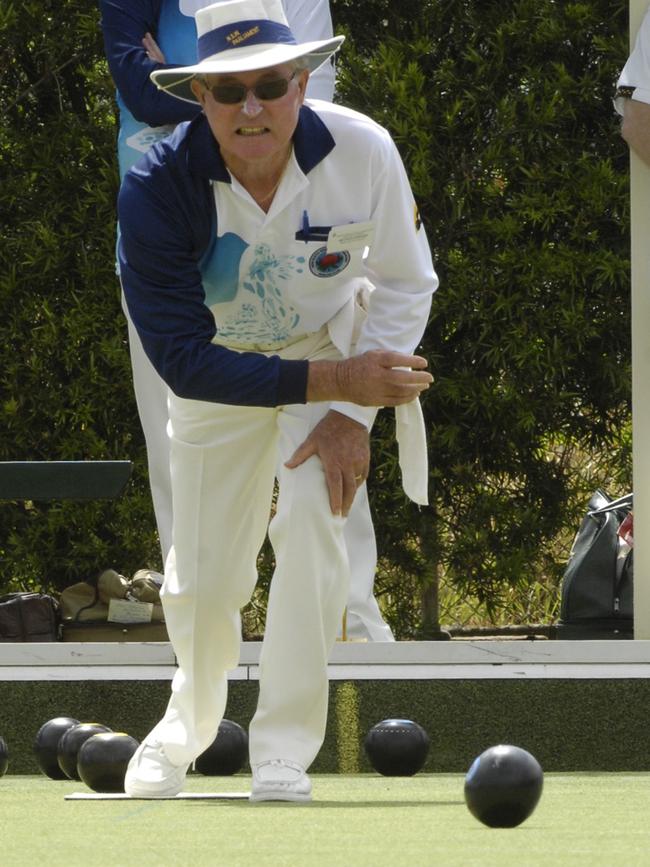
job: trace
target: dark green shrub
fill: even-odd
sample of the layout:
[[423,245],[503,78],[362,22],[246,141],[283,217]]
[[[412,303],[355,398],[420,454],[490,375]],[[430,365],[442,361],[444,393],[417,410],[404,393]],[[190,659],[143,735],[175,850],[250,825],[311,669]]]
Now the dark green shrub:
[[[376,587],[398,636],[427,635],[435,625],[435,593],[439,581],[476,600],[480,616],[498,617],[516,589],[523,600],[540,581],[554,595],[568,544],[593,484],[610,484],[617,494],[631,483],[627,155],[611,105],[612,86],[628,51],[625,1],[557,2],[553,0],[401,0],[331,0],[335,23],[350,34],[340,58],[340,99],[377,118],[393,132],[407,165],[442,279],[423,346],[437,381],[423,403],[430,433],[431,507],[418,511],[400,493],[390,413],[379,415],[371,489],[382,559]],[[125,328],[113,266],[114,202],[117,189],[113,89],[104,63],[96,6],[75,0],[29,1],[0,9],[0,44],[2,55],[0,152],[2,231],[0,382],[0,459],[132,458],[136,470],[127,494],[116,503],[0,504],[1,589],[35,586],[58,588],[110,564],[128,574],[143,565],[160,566],[146,478],[143,442],[132,395]],[[267,550],[261,561],[264,588],[273,561]],[[263,591],[254,616],[263,619]]]
[[134,459],[137,468],[125,498],[116,503],[0,503],[0,543],[3,590],[33,587],[60,588],[110,565],[127,572],[159,561],[144,467],[144,450],[131,388],[125,324],[120,308],[118,283],[114,271],[116,171],[113,89],[103,60],[97,10],[93,3],[64,2],[8,4],[0,14],[0,40],[4,70],[0,86],[3,122],[0,128],[0,149],[2,233],[0,380],[0,460]]
[[[615,80],[627,54],[627,2],[530,0],[518,2],[420,2],[352,4],[335,0],[336,17],[349,32],[339,63],[340,100],[372,115],[393,132],[404,158],[429,235],[441,281],[423,347],[437,382],[423,401],[430,435],[431,507],[421,511],[399,498],[394,450],[389,441],[392,422],[384,416],[378,427],[380,446],[371,487],[386,567],[377,584],[390,600],[398,589],[389,577],[395,570],[428,587],[440,576],[481,602],[494,618],[515,585],[523,595],[533,582],[548,581],[555,595],[570,540],[592,484],[607,483],[619,490],[630,485],[630,379],[627,149],[620,138],[611,100]],[[401,600],[395,612],[406,634],[416,634],[422,623],[416,608],[405,618]]]

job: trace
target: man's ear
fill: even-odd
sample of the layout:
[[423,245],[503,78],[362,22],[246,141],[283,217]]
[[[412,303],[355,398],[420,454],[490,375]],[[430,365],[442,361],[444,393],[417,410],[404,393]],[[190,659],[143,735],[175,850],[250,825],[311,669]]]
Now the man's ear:
[[306,90],[310,74],[309,70],[305,69],[300,71],[298,79],[298,84],[300,89],[301,97],[301,105],[304,100],[306,95]]
[[197,78],[193,78],[190,85],[192,92],[200,104],[203,106],[205,101],[205,96],[206,92],[205,90]]

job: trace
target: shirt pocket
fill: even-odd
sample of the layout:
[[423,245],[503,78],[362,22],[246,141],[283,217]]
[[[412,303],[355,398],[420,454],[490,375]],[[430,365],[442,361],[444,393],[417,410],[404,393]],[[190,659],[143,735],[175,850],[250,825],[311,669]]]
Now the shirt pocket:
[[287,299],[300,316],[302,327],[307,331],[315,331],[332,318],[344,304],[353,297],[359,278],[365,274],[365,267],[362,250],[353,250],[327,251],[327,242],[322,240],[294,241],[291,256],[296,266],[287,282],[286,291]]

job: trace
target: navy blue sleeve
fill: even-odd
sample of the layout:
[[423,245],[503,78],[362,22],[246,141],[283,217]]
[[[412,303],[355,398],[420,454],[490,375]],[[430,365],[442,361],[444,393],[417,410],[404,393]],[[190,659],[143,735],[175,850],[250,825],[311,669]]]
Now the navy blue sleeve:
[[191,119],[200,112],[200,106],[185,102],[157,89],[149,77],[151,72],[158,69],[173,68],[173,64],[159,64],[148,59],[141,41],[147,31],[155,36],[160,9],[160,0],[130,0],[123,2],[116,0],[100,0],[101,21],[106,57],[113,80],[128,109],[137,120],[152,126],[174,124]]
[[251,352],[239,353],[211,342],[216,333],[214,318],[205,303],[199,262],[217,233],[209,181],[194,178],[185,170],[186,156],[185,151],[171,154],[168,142],[160,142],[125,176],[119,195],[118,210],[121,233],[119,256],[122,283],[129,311],[146,353],[160,375],[178,397],[228,404],[267,407],[306,402],[308,362],[284,360]]

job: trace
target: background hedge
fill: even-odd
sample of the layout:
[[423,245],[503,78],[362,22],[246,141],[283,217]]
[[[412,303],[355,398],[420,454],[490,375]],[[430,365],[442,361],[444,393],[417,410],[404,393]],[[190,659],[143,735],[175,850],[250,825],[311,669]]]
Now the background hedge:
[[[433,635],[437,627],[439,593],[445,621],[554,618],[567,549],[593,486],[603,485],[620,495],[631,485],[628,158],[610,98],[627,50],[627,1],[481,0],[331,0],[336,29],[348,35],[339,63],[339,99],[371,115],[391,130],[405,160],[432,246],[441,283],[423,346],[437,381],[423,401],[429,433],[431,507],[417,509],[401,493],[390,413],[379,414],[370,486],[381,558],[376,591],[399,638]],[[0,504],[1,591],[28,588],[58,589],[110,565],[129,575],[141,566],[161,567],[146,477],[145,453],[131,389],[126,333],[113,266],[116,121],[112,85],[103,59],[98,10],[81,0],[29,0],[0,7],[0,46],[4,72],[0,82],[0,208],[2,228],[0,291],[0,459],[132,459],[136,470],[126,495],[115,503]],[[251,628],[261,627],[272,555],[263,552],[260,589],[249,613]]]

